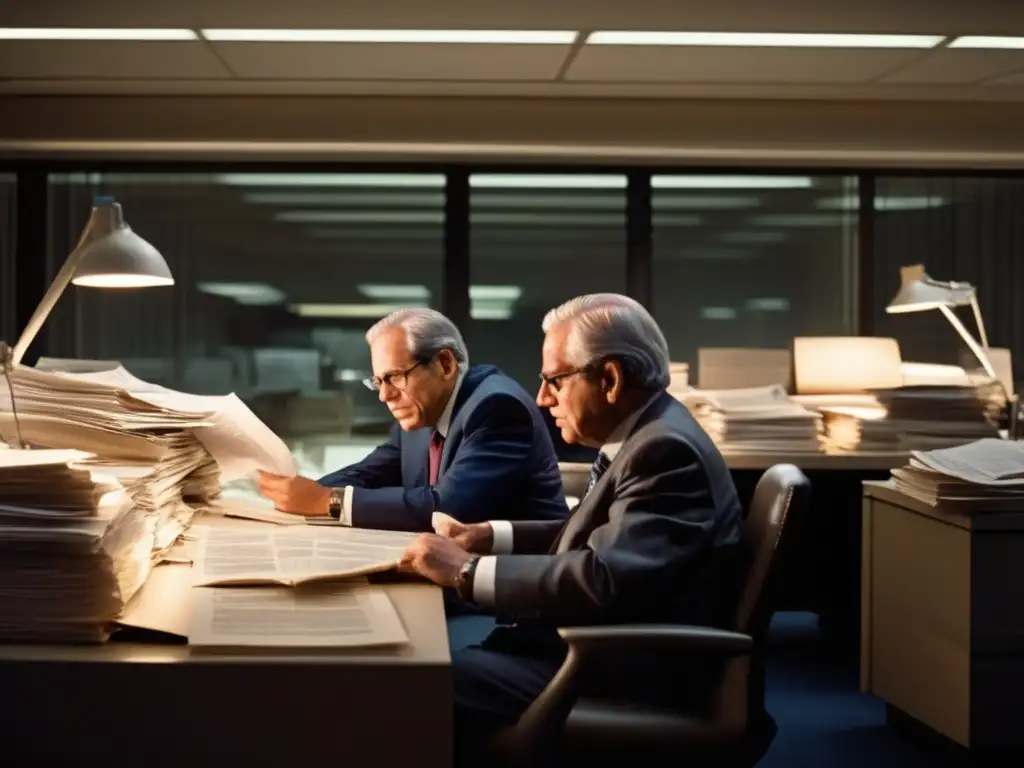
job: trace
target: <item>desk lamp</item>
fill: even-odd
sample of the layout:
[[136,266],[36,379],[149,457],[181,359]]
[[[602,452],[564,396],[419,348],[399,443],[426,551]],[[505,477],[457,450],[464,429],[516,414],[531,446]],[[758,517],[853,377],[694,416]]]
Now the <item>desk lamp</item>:
[[[901,267],[901,289],[886,308],[886,313],[900,313],[939,309],[953,326],[982,364],[987,374],[993,378],[998,378],[987,353],[988,341],[974,287],[968,283],[937,281],[928,276],[922,265]],[[966,305],[971,305],[981,339],[980,343],[973,337],[951,308]]]
[[133,232],[124,220],[121,206],[111,197],[94,197],[92,211],[75,248],[69,255],[31,317],[24,331],[13,348],[0,341],[0,371],[7,379],[18,436],[18,442],[22,444],[14,402],[13,389],[9,376],[11,370],[18,365],[69,283],[85,287],[108,288],[135,288],[173,285],[174,281],[165,260],[156,248]]

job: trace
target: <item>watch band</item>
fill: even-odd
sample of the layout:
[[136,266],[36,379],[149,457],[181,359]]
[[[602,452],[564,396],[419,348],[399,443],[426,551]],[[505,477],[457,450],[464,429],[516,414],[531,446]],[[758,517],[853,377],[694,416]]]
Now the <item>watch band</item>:
[[344,500],[344,488],[332,488],[330,494],[328,512],[331,517],[339,521],[343,510]]
[[473,603],[473,586],[476,568],[481,556],[474,555],[464,564],[460,570],[458,580],[455,587],[456,592],[461,600],[468,603]]

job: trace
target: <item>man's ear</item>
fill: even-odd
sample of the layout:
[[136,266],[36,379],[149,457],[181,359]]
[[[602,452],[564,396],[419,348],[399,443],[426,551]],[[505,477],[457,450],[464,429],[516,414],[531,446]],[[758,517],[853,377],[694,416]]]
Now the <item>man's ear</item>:
[[620,362],[616,360],[609,360],[603,364],[601,372],[601,387],[609,403],[614,405],[622,396],[624,383],[623,370]]
[[447,349],[443,349],[438,356],[438,360],[441,366],[442,372],[445,379],[451,379],[458,375],[458,364],[452,352]]

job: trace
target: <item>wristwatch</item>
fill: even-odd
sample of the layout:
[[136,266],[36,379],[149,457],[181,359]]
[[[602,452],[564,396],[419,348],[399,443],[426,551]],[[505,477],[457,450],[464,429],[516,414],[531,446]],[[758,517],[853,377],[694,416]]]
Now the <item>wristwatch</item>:
[[459,598],[468,603],[473,603],[473,585],[476,568],[481,556],[473,556],[461,567],[455,588]]
[[340,520],[343,509],[344,499],[344,488],[332,488],[329,498],[329,503],[328,512],[330,516],[336,520]]

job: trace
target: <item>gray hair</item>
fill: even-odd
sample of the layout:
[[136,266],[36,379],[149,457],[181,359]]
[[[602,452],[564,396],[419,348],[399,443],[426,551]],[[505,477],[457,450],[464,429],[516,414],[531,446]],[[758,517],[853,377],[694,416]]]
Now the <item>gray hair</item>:
[[408,348],[412,356],[418,361],[430,360],[446,349],[451,351],[460,371],[465,372],[469,365],[469,356],[464,340],[454,323],[438,311],[428,308],[418,307],[396,310],[373,325],[366,333],[366,341],[370,344],[386,330],[395,327],[401,328],[405,331]]
[[649,312],[635,300],[619,294],[605,293],[579,296],[549,311],[543,320],[542,328],[546,334],[553,326],[566,322],[571,323],[567,344],[567,356],[573,365],[583,367],[603,358],[614,358],[622,364],[627,379],[634,385],[653,391],[667,388],[670,380],[669,367],[669,349],[663,333]]

